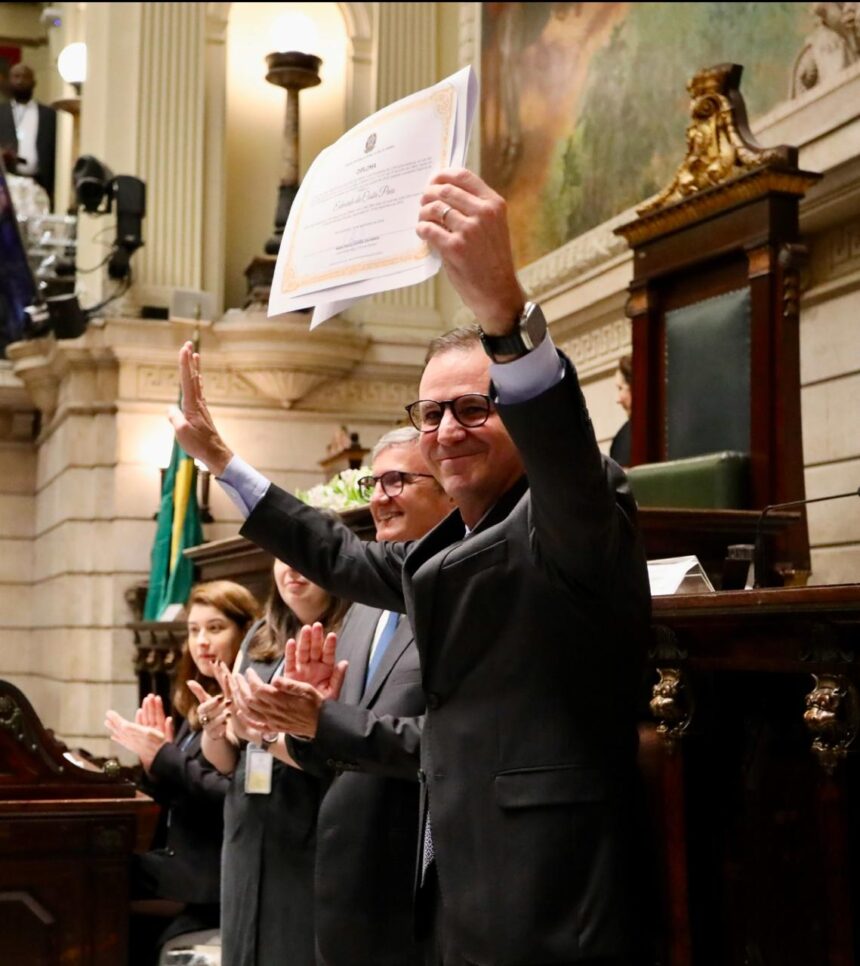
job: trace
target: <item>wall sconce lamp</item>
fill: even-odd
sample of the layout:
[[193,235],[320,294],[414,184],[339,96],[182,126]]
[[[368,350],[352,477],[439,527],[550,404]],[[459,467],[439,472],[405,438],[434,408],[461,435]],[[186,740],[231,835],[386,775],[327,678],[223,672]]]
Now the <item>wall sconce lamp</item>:
[[87,52],[86,43],[78,42],[67,45],[60,53],[57,62],[57,68],[63,80],[75,90],[75,96],[55,100],[51,106],[70,114],[73,120],[71,157],[76,159],[79,154],[80,132],[80,115],[82,88],[87,76]]
[[68,45],[60,52],[57,62],[57,68],[63,80],[74,88],[79,98],[82,92],[82,86],[87,76],[87,48],[85,43],[77,42]]

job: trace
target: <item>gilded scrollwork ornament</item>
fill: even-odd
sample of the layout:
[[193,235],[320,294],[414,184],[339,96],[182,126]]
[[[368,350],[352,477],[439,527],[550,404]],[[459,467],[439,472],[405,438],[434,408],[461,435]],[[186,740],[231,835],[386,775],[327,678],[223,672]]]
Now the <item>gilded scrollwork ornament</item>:
[[690,111],[691,121],[686,131],[687,152],[671,183],[658,195],[637,209],[639,216],[650,214],[706,189],[722,184],[744,173],[770,165],[784,165],[788,159],[785,148],[764,148],[756,143],[748,129],[745,106],[738,90],[741,70],[738,65],[722,64],[697,72],[686,87],[691,97]]
[[688,728],[692,719],[693,709],[692,696],[683,671],[678,668],[658,668],[659,679],[653,687],[650,709],[658,723],[657,731],[670,751],[675,749],[678,742]]
[[815,686],[805,699],[804,723],[813,736],[812,749],[828,775],[833,775],[838,765],[848,755],[848,748],[856,736],[860,722],[860,704],[856,688],[846,676],[835,674],[813,675]]
[[10,696],[3,694],[0,698],[0,727],[9,731],[19,740],[23,739],[24,735],[24,727],[23,716],[20,708]]

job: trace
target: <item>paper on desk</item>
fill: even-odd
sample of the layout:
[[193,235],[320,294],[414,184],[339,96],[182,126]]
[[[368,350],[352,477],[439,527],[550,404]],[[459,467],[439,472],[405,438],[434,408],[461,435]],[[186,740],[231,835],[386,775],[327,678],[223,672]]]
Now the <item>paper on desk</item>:
[[315,158],[293,202],[278,255],[268,308],[269,316],[316,306],[311,328],[367,295],[421,282],[438,271],[441,261],[415,233],[420,197],[434,174],[444,167],[464,164],[477,98],[477,80],[470,66],[436,85],[391,104],[353,128]]
[[682,593],[715,591],[697,556],[683,556],[685,557],[667,558],[648,561],[648,573],[652,597]]

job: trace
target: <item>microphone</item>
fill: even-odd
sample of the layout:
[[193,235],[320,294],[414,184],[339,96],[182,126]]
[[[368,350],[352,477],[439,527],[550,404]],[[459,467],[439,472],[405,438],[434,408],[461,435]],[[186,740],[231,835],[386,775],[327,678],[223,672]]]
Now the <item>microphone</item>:
[[788,509],[803,506],[808,504],[833,500],[855,496],[860,497],[860,486],[857,489],[849,492],[804,500],[794,501],[766,506],[762,511],[757,522],[754,555],[755,579],[753,587],[757,589],[765,585],[762,582],[764,578],[766,565],[766,549],[763,537],[762,527],[765,517],[770,511]]

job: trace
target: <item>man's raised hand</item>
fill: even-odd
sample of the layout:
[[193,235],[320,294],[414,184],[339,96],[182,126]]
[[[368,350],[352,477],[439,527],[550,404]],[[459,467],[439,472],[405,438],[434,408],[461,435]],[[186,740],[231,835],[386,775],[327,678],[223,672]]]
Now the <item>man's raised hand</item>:
[[180,350],[179,357],[180,380],[182,391],[182,408],[170,407],[169,418],[179,443],[188,455],[202,461],[214,476],[220,476],[226,468],[233,454],[220,435],[208,410],[203,391],[199,354],[195,353],[191,342],[186,342]]
[[524,306],[525,297],[516,276],[508,228],[505,200],[468,169],[447,169],[438,173],[431,181],[422,197],[417,234],[440,254],[449,278],[466,305],[472,310],[483,330],[492,335],[507,335]]

